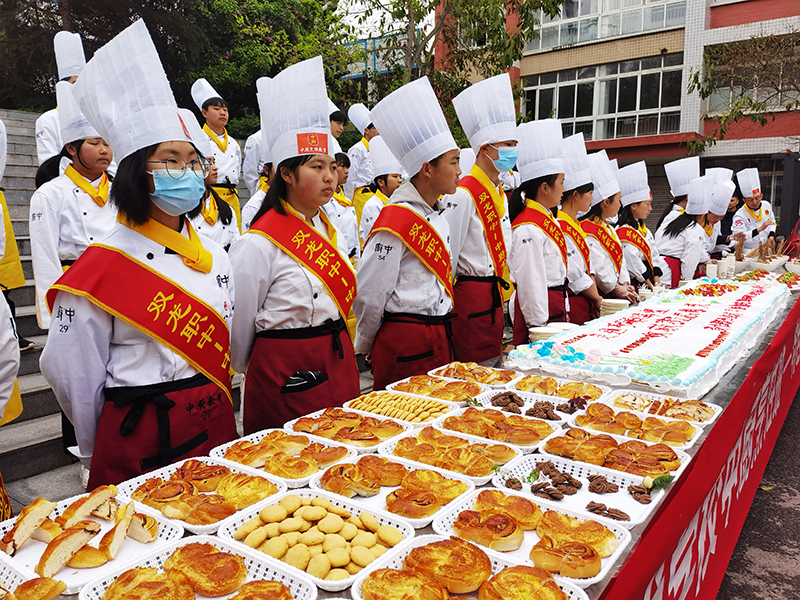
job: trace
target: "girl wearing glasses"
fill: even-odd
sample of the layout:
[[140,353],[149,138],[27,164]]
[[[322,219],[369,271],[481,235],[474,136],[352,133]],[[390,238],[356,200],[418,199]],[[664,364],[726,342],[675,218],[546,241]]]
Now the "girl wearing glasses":
[[230,337],[227,324],[232,315],[233,281],[227,254],[219,245],[198,235],[185,216],[201,202],[208,165],[193,145],[189,126],[179,113],[145,23],[139,20],[99,50],[87,65],[73,94],[85,115],[111,145],[120,161],[111,197],[119,212],[114,231],[100,244],[90,246],[46,295],[54,323],[40,365],[62,408],[76,428],[77,445],[72,450],[90,470],[88,489],[119,482],[188,457],[205,455],[214,447],[236,438],[230,383]]

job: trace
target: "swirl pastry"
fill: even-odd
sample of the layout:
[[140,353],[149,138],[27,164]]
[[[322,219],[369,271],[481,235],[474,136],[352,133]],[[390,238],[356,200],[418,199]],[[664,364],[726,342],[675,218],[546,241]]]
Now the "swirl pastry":
[[396,486],[400,485],[408,474],[408,469],[399,463],[389,461],[387,458],[371,454],[367,454],[359,458],[357,465],[363,477],[368,480],[376,482],[381,486]]
[[546,377],[529,375],[524,377],[515,384],[515,388],[520,391],[523,391],[551,396],[555,394],[559,386],[556,380],[551,377]]
[[444,587],[429,577],[406,570],[386,569],[377,569],[368,575],[362,584],[361,593],[364,600],[406,600],[410,599],[419,600],[448,600],[449,594]]
[[289,588],[277,581],[259,580],[255,580],[246,583],[240,587],[237,593],[231,600],[294,600]]
[[539,506],[523,497],[515,495],[507,495],[498,489],[486,489],[479,493],[473,506],[473,510],[482,513],[500,513],[505,514],[512,518],[525,530],[535,530],[542,518],[542,512]]
[[402,488],[412,491],[426,491],[432,493],[440,504],[444,506],[468,490],[469,486],[465,483],[461,481],[449,479],[445,477],[438,472],[426,469],[418,469],[408,473],[403,479],[401,484]]
[[135,598],[145,600],[167,599],[174,600],[193,600],[197,597],[190,585],[173,581],[166,573],[161,573],[155,568],[140,568],[136,567],[128,570],[119,575],[108,587],[103,596],[103,600],[115,600],[121,598]]
[[172,479],[165,482],[159,478],[156,478],[147,480],[136,489],[131,496],[133,499],[159,510],[168,503],[178,499],[185,494],[193,495],[197,493],[196,487],[190,482],[180,480]]
[[413,491],[405,489],[401,487],[389,493],[386,499],[386,509],[393,514],[412,519],[418,519],[431,516],[440,510],[441,506],[434,494],[426,491]]
[[492,574],[491,561],[484,551],[467,541],[452,536],[448,539],[413,548],[405,558],[403,565],[404,569],[427,576],[445,587],[449,592],[461,594],[476,591]]
[[519,549],[524,538],[524,532],[514,519],[505,514],[481,513],[474,511],[462,511],[458,516],[453,524],[453,528],[457,535],[464,539],[501,552],[509,552]]
[[548,536],[543,536],[537,544],[532,548],[529,556],[535,565],[550,572],[573,578],[588,578],[597,575],[601,569],[601,560],[596,550],[589,545],[579,542],[565,542],[559,545]]
[[216,489],[216,493],[232,504],[237,510],[247,507],[267,497],[277,493],[277,487],[270,481],[264,478],[256,476],[252,476],[242,473],[230,473],[221,479]]
[[540,538],[547,536],[552,539],[555,544],[560,545],[567,542],[580,542],[588,545],[595,549],[601,558],[609,557],[618,547],[618,542],[614,534],[603,525],[593,520],[584,521],[550,510],[545,512],[536,530]]
[[247,577],[247,569],[243,557],[218,550],[215,546],[209,543],[189,543],[176,549],[164,563],[163,567],[169,578],[176,582],[188,585],[198,594],[215,597],[232,593],[239,589]]
[[567,600],[567,596],[559,587],[549,572],[538,567],[520,566],[516,566],[503,569],[482,586],[479,592],[478,600]]
[[201,461],[191,459],[186,461],[171,475],[170,480],[176,480],[187,481],[194,485],[197,491],[203,492],[214,491],[222,478],[232,472],[227,467],[216,465],[209,465]]

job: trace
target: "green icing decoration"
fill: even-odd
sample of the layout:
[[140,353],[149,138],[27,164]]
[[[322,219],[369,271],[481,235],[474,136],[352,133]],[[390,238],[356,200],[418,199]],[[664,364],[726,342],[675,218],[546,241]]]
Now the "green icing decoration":
[[600,364],[607,365],[625,365],[634,367],[635,371],[641,373],[645,373],[657,377],[665,377],[672,379],[684,372],[695,362],[693,358],[679,356],[671,354],[664,354],[662,355],[652,355],[645,357],[604,356],[600,360]]

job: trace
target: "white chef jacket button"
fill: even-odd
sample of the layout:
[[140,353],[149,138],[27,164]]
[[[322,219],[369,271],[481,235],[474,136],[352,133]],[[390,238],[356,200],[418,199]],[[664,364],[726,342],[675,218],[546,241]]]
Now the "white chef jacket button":
[[314,293],[313,296],[314,299],[317,299],[318,297],[318,293]]
[[152,260],[154,259],[154,255],[152,252],[148,252],[146,256],[146,257],[148,260]]

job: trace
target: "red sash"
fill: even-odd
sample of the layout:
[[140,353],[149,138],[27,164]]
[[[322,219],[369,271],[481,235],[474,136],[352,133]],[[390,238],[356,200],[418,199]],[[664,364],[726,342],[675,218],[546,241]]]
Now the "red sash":
[[390,204],[382,209],[370,232],[370,238],[375,232],[385,230],[399,237],[405,246],[419,258],[445,288],[449,297],[453,300],[452,267],[449,252],[438,233],[428,221],[413,210],[402,205]]
[[526,208],[517,216],[512,225],[512,229],[524,224],[532,224],[539,228],[544,232],[546,236],[554,242],[560,251],[565,268],[568,268],[567,248],[563,232],[558,223],[551,214],[538,204],[534,202],[534,209],[526,203]]
[[629,226],[619,226],[616,231],[621,242],[625,242],[632,245],[643,253],[651,270],[653,265],[651,249],[649,244],[645,238],[638,230]]
[[607,229],[601,225],[589,220],[585,220],[581,222],[582,228],[587,235],[595,238],[610,257],[619,275],[623,264],[623,253],[621,245],[614,237],[610,235]]
[[561,226],[563,233],[571,238],[577,247],[584,261],[587,273],[589,273],[591,269],[590,262],[590,249],[583,234],[568,220],[564,219],[558,219],[558,221]]
[[322,283],[328,293],[333,299],[342,317],[347,319],[356,294],[356,279],[351,269],[347,266],[348,260],[342,257],[335,246],[324,236],[302,219],[289,213],[282,215],[273,209],[268,211],[246,232],[259,234],[267,238],[287,254],[311,271]]
[[51,313],[57,292],[62,290],[85,298],[103,310],[152,338],[181,357],[225,391],[231,401],[231,392],[229,332],[226,322],[215,309],[179,285],[119,249],[101,244],[93,244],[88,247],[79,260],[72,265],[47,292],[46,299]]
[[490,192],[477,178],[468,174],[459,181],[459,186],[467,191],[471,196],[483,226],[489,252],[491,256],[496,277],[504,277],[507,253],[499,216]]

